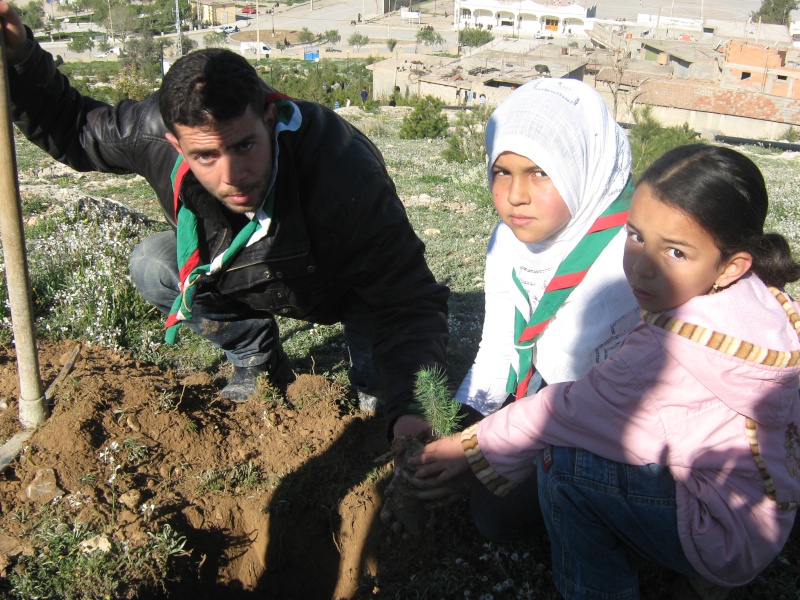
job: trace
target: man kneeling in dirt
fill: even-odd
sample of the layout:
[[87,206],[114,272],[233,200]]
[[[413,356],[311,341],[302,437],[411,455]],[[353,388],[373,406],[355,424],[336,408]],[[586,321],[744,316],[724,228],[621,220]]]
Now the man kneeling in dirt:
[[398,436],[409,419],[415,373],[424,365],[444,364],[447,338],[447,288],[436,283],[424,259],[424,246],[414,233],[378,150],[366,137],[330,110],[315,103],[292,100],[267,86],[243,57],[224,49],[204,49],[179,58],[166,75],[159,92],[142,101],[123,101],[114,107],[78,94],[7,3],[0,1],[0,14],[4,19],[14,122],[28,138],[58,160],[80,171],[141,174],[154,189],[173,230],[149,236],[135,248],[130,263],[131,276],[141,295],[167,315],[168,341],[181,322],[223,350],[236,370],[221,395],[242,402],[257,389],[256,378],[264,373],[277,385],[285,384],[293,373],[282,347],[274,314],[319,323],[342,322],[351,357],[350,378],[366,410],[375,410],[375,398],[385,399],[387,418]]

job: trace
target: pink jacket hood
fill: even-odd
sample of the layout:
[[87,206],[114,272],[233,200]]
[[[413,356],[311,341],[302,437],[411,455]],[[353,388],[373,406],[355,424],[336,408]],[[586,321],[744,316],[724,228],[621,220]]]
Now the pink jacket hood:
[[[784,311],[775,309],[778,305],[774,296],[755,275],[749,274],[722,294],[696,297],[686,304],[663,314],[749,343],[774,353],[781,352],[788,353],[800,350],[798,335]],[[796,379],[800,373],[800,364],[791,367],[763,365],[752,360],[734,359],[719,351],[712,352],[674,351],[671,356],[686,370],[733,410],[754,419],[760,424],[770,427],[779,427],[785,423],[795,402],[787,402],[785,397],[764,393],[767,389],[785,384],[786,379]],[[670,337],[665,330],[655,329],[656,334],[662,337],[666,350],[671,348]],[[678,343],[680,349],[684,344]]]

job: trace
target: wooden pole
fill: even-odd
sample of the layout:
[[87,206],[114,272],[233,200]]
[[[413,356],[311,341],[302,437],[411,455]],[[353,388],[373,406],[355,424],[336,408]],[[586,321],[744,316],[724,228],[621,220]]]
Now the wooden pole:
[[22,217],[21,202],[18,189],[13,134],[8,94],[7,53],[4,38],[0,33],[0,114],[2,118],[0,125],[0,240],[2,244],[18,369],[20,385],[19,418],[24,429],[31,429],[43,424],[47,417],[47,408],[41,384],[33,323],[33,314]]

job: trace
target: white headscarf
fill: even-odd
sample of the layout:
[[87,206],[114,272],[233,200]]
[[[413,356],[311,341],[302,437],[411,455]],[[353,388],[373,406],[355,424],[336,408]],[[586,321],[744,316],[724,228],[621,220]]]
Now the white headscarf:
[[[521,243],[502,221],[496,228],[489,245],[486,269],[486,313],[481,344],[476,361],[458,391],[456,398],[487,414],[499,408],[506,396],[506,380],[509,364],[517,360],[513,343],[513,309],[523,299],[512,283],[512,270],[518,264],[523,271],[518,274],[532,304],[536,303],[561,262],[587,232],[590,226],[622,192],[630,176],[631,154],[626,134],[617,124],[597,92],[580,81],[543,78],[524,85],[516,90],[494,111],[486,129],[486,146],[489,159],[489,185],[492,181],[491,167],[502,152],[510,151],[529,159],[547,173],[565,202],[572,217],[565,227],[548,239],[532,244]],[[579,379],[593,365],[609,356],[638,319],[638,309],[622,270],[622,254],[626,235],[621,230],[599,256],[585,278],[558,311],[534,346],[533,359],[537,371],[528,388],[529,394],[537,390],[542,378],[549,383]]]
[[576,80],[541,78],[521,86],[499,105],[488,122],[485,137],[489,160],[488,175],[490,189],[492,182],[492,166],[502,152],[512,152],[530,159],[548,175],[565,202],[572,216],[565,228],[549,239],[528,246],[531,251],[541,253],[544,262],[557,265],[585,234],[590,226],[623,190],[631,172],[631,152],[626,134],[617,124],[599,94],[586,84]]

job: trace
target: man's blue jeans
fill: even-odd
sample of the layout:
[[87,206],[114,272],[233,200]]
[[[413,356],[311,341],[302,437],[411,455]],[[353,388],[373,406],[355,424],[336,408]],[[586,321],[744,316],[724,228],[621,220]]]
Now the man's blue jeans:
[[685,557],[678,537],[674,480],[666,467],[655,465],[631,466],[604,459],[587,451],[573,448],[551,447],[537,461],[540,505],[550,539],[554,580],[561,594],[568,599],[638,599],[638,566],[642,557],[678,573],[694,578],[700,577]]
[[[268,371],[275,367],[283,355],[277,324],[271,313],[255,311],[247,305],[205,287],[197,294],[193,307],[193,317],[182,324],[224,351],[229,362],[237,367],[251,367],[269,364]],[[175,232],[167,231],[149,236],[137,245],[132,254],[129,267],[132,280],[142,297],[166,315],[178,294],[179,282]],[[377,396],[377,378],[372,359],[373,320],[365,305],[354,302],[343,306],[342,313],[345,339],[350,347],[351,358],[350,378],[355,388]]]

